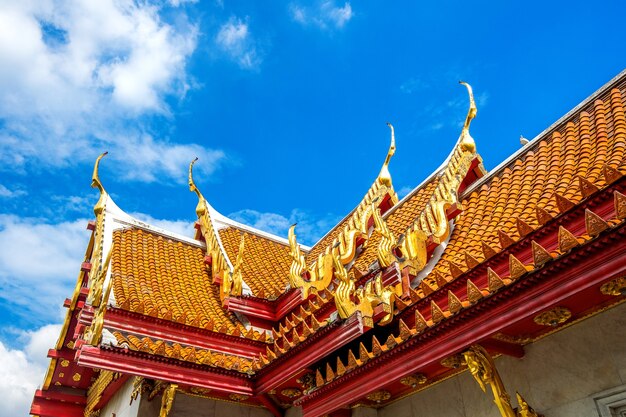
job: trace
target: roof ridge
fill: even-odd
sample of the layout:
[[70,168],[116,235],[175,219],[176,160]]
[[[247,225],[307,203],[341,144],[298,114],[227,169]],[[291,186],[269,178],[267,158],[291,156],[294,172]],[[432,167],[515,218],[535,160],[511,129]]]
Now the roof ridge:
[[[211,208],[215,223],[220,223],[226,227],[232,227],[242,229],[247,232],[256,235],[256,236],[268,239],[280,244],[288,246],[289,244],[288,239],[284,238],[243,223],[234,220],[220,213],[212,207]],[[309,251],[311,247],[304,245],[300,245],[304,250]],[[222,230],[224,227],[215,226],[217,231]]]

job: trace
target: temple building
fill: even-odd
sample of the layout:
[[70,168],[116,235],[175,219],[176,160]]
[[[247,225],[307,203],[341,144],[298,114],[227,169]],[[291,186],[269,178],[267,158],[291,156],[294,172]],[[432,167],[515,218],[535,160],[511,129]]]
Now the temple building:
[[355,208],[311,248],[297,243],[297,226],[292,226],[286,239],[233,221],[214,209],[194,183],[192,162],[189,168],[189,187],[198,197],[195,238],[181,236],[136,220],[116,206],[97,175],[104,153],[95,162],[92,185],[100,190],[94,220],[86,226],[91,235],[72,295],[64,302],[68,312],[56,345],[49,351],[50,364],[42,386],[35,394],[30,413],[36,416],[101,417],[302,416],[555,417],[626,416],[626,226],[626,69],[490,172],[486,172],[469,129],[477,111],[469,84],[469,109],[459,137],[441,166],[400,201],[394,189],[388,163],[396,150],[392,125],[390,149],[377,177]]

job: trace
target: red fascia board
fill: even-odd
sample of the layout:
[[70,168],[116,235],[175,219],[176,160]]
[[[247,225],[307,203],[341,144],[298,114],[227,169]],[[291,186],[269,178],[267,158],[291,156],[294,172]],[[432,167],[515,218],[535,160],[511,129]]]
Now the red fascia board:
[[268,322],[276,322],[276,315],[274,306],[270,304],[266,301],[261,299],[256,299],[252,297],[227,297],[224,301],[223,306],[229,311],[237,312],[249,317],[258,318]]
[[47,390],[43,391],[38,389],[35,394],[35,398],[40,398],[46,400],[52,400],[71,403],[79,405],[86,405],[86,397],[83,390],[81,395],[71,394],[61,392],[57,391]]
[[277,300],[276,301],[275,315],[277,320],[280,320],[296,308],[306,300],[303,298],[302,289],[299,288],[291,290]]
[[[508,289],[496,294],[462,313],[376,359],[295,402],[303,407],[303,417],[314,417],[324,415],[361,397],[368,392],[395,381],[408,374],[435,363],[516,323],[533,316],[548,307],[559,303],[581,291],[595,287],[609,277],[626,271],[626,228],[622,227],[583,248],[576,249],[566,258],[521,280]],[[323,395],[331,391],[333,395]]]
[[227,310],[241,313],[250,318],[257,318],[269,323],[273,326],[277,322],[300,305],[304,301],[301,288],[289,291],[274,301],[269,301],[253,297],[229,297],[225,299],[224,306]]
[[73,361],[75,352],[72,350],[67,350],[63,349],[59,350],[53,349],[49,349],[48,352],[47,357],[49,358],[60,359],[65,359],[69,361]]
[[297,372],[309,366],[335,350],[348,343],[370,330],[370,327],[364,325],[361,315],[358,312],[343,322],[330,329],[326,332],[322,329],[319,331],[325,333],[318,337],[312,336],[306,341],[290,350],[274,362],[267,371],[262,373],[257,379],[256,393],[265,393],[277,387],[291,377]]
[[30,412],[31,415],[36,415],[42,417],[57,417],[61,416],[66,417],[84,417],[84,405],[78,405],[73,403],[63,402],[51,399],[49,400],[43,397],[39,397],[35,396],[31,405]]
[[261,353],[265,351],[267,345],[265,343],[245,338],[232,336],[180,324],[115,308],[108,308],[104,316],[104,327],[134,334],[146,336],[155,339],[161,339],[211,350],[251,358],[257,357]]
[[216,368],[195,365],[183,366],[166,359],[153,356],[148,356],[139,352],[130,351],[119,349],[102,349],[88,345],[83,345],[77,355],[78,364],[82,366],[110,370],[148,378],[166,380],[174,383],[199,387],[227,393],[234,393],[253,396],[252,382],[245,375],[237,376],[225,373],[229,371],[221,372]]

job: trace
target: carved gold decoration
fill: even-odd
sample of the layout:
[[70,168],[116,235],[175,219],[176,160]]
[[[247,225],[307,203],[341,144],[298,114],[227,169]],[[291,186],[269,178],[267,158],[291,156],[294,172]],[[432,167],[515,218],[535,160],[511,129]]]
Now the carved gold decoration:
[[533,409],[518,392],[516,392],[516,396],[518,403],[519,407],[517,413],[519,417],[543,417],[543,415],[536,413]]
[[230,295],[238,296],[242,296],[243,282],[242,270],[243,262],[243,256],[245,248],[245,232],[241,237],[238,253],[232,273],[225,277],[224,281],[222,285],[223,296],[226,297]]
[[81,374],[79,373],[75,373],[72,377],[73,381],[75,382],[79,382],[81,379]]
[[382,236],[377,251],[377,256],[380,268],[386,268],[392,264],[392,263],[397,261],[396,257],[393,252],[397,242],[395,237],[388,227],[385,221],[382,217],[379,209],[372,203],[371,208],[373,215],[375,226],[375,230]]
[[201,396],[205,396],[211,392],[211,389],[205,388],[195,387],[191,387],[190,389],[189,387],[189,392],[194,395]]
[[410,375],[402,378],[400,379],[400,383],[404,385],[409,386],[413,388],[417,387],[418,385],[425,384],[427,381],[427,377],[423,374],[419,373],[419,374]]
[[455,354],[441,360],[440,363],[445,367],[456,369],[460,367],[464,364],[463,361],[463,356],[459,354]]
[[389,149],[386,158],[379,174],[377,180],[380,184],[390,188],[392,187],[392,181],[390,173],[388,167],[390,161],[396,150],[394,129],[391,123],[387,122],[387,126],[390,128],[391,134],[391,141]]
[[562,307],[556,307],[552,309],[541,313],[534,317],[533,321],[537,324],[547,326],[555,327],[565,322],[571,318],[571,312],[569,309]]
[[[445,168],[440,175],[437,186],[426,206],[413,224],[406,229],[403,240],[400,246],[400,250],[405,260],[402,267],[409,266],[413,274],[422,269],[426,263],[426,240],[431,239],[436,245],[447,239],[450,233],[450,228],[447,211],[455,204],[461,209],[457,194],[459,187],[469,171],[472,161],[481,159],[476,152],[475,143],[469,132],[470,125],[477,112],[471,86],[465,82],[461,82],[468,90],[470,105],[460,137]],[[480,169],[484,170],[480,164]]]
[[247,400],[249,397],[248,395],[233,393],[234,394],[230,394],[229,397],[231,400],[239,402]]
[[62,372],[61,371],[58,375],[58,378],[64,378],[65,374]]
[[[94,212],[96,219],[96,224],[93,236],[93,244],[90,261],[91,263],[91,269],[89,273],[89,292],[87,298],[86,303],[97,307],[101,301],[102,287],[106,274],[102,273],[103,244],[104,240],[104,225],[108,195],[103,186],[99,178],[99,165],[102,158],[109,153],[104,151],[96,160],[93,170],[91,188],[98,188],[100,195],[98,200],[94,207]],[[77,282],[73,299],[78,297],[80,291],[80,287]]]
[[[102,297],[102,302],[98,303],[91,325],[85,330],[84,337],[85,341],[93,346],[97,346],[100,342],[102,336],[102,332],[104,321],[104,316],[112,287],[112,280],[109,280],[107,287],[103,296]],[[112,247],[108,254],[103,268],[101,272],[102,276],[106,276],[110,264],[112,249]]]
[[600,290],[602,294],[616,296],[622,296],[626,295],[626,277],[620,277],[606,283],[601,286]]
[[585,224],[587,233],[591,236],[596,236],[605,230],[608,229],[609,225],[604,219],[588,209],[585,209]]
[[[225,282],[224,272],[232,272],[231,268],[227,260],[227,257],[220,243],[219,236],[214,228],[211,216],[211,210],[207,201],[195,184],[193,178],[193,165],[199,158],[195,158],[189,165],[189,172],[188,179],[190,191],[195,193],[198,197],[198,203],[196,207],[196,212],[199,222],[202,236],[204,237],[206,244],[206,252],[211,260],[211,275],[213,280],[220,279]],[[222,289],[221,293],[224,297],[224,292]]]
[[486,386],[489,385],[492,390],[495,402],[500,412],[503,417],[517,417],[511,405],[509,396],[495,367],[493,360],[489,354],[482,346],[474,345],[467,351],[462,353],[469,370],[478,383],[483,392],[486,392]]
[[174,399],[175,401],[176,392],[178,385],[176,384],[169,384],[165,389],[162,396],[159,417],[168,417],[173,405]]
[[[305,258],[296,240],[295,225],[290,228],[289,233],[290,252],[292,259],[289,277],[291,288],[301,288],[305,299],[312,290],[321,291],[328,288],[333,278],[333,266],[337,257],[340,264],[346,266],[351,264],[355,257],[358,249],[361,245],[365,246],[369,237],[369,225],[376,221],[375,216],[381,214],[375,212],[383,201],[390,200],[393,205],[398,201],[397,195],[393,189],[391,178],[388,167],[390,161],[396,150],[393,127],[389,124],[391,131],[391,144],[379,175],[361,202],[344,223],[343,229],[327,248],[311,265],[307,267]],[[384,239],[392,238],[379,218],[377,230],[383,234]],[[357,288],[350,288],[353,293]],[[385,251],[383,246],[381,254]],[[387,245],[387,240],[383,245]]]
[[100,410],[95,410],[95,408],[100,401],[103,393],[107,387],[121,376],[121,374],[103,370],[99,372],[97,377],[88,390],[87,395],[87,399],[85,409],[84,411],[85,415],[91,415]]
[[285,396],[292,399],[298,397],[302,395],[302,391],[300,389],[296,388],[286,388],[281,391],[281,395]]
[[491,388],[495,403],[502,417],[540,417],[517,392],[517,399],[520,406],[517,413],[516,413],[511,404],[509,395],[503,383],[492,358],[486,350],[481,345],[473,345],[467,351],[463,352],[464,361],[467,365],[470,372],[484,393],[488,384]]
[[303,390],[306,392],[315,387],[315,374],[313,373],[307,373],[295,381],[302,385]]
[[617,218],[621,220],[626,219],[626,196],[618,191],[614,191],[614,205]]
[[70,362],[66,359],[62,359],[60,363],[61,367],[68,367]]
[[[289,277],[291,288],[302,288],[303,298],[307,298],[309,296],[311,289],[319,292],[326,288],[331,282],[333,275],[332,265],[333,261],[329,247],[325,253],[319,255],[317,261],[307,270],[305,258],[296,239],[295,229],[296,223],[290,227],[288,234],[288,239],[290,246],[290,254],[292,258]],[[309,281],[303,278],[304,273],[309,275]]]
[[367,395],[366,398],[370,401],[378,403],[389,400],[391,398],[391,394],[389,391],[383,390],[378,390]]

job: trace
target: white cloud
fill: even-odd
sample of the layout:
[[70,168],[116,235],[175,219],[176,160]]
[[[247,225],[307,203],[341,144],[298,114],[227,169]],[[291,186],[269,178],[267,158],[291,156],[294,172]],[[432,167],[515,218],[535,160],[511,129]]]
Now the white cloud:
[[163,229],[167,231],[173,232],[184,236],[191,237],[195,236],[195,230],[193,226],[194,221],[186,220],[179,220],[157,219],[148,214],[137,212],[128,214],[139,220],[146,223]]
[[235,61],[237,62],[240,67],[247,69],[256,69],[261,64],[262,60],[257,50],[256,44],[250,33],[248,23],[236,17],[231,17],[228,22],[224,23],[220,28],[215,39],[217,45]]
[[352,19],[353,15],[352,7],[349,2],[345,2],[343,6],[337,6],[334,0],[326,0],[317,2],[315,6],[304,6],[294,3],[290,4],[290,10],[293,20],[305,26],[312,25],[319,27],[321,29],[341,29]]
[[0,184],[0,198],[16,198],[22,196],[27,195],[27,192],[23,190],[12,190],[8,189],[5,185]]
[[296,232],[300,243],[310,245],[316,242],[335,225],[340,219],[339,217],[331,214],[319,218],[315,218],[311,215],[301,210],[296,209],[292,210],[288,217],[275,213],[265,212],[265,213],[250,209],[245,209],[227,215],[231,219],[281,237],[287,237],[288,228],[293,224],[297,223]]
[[[138,180],[153,180],[158,177],[169,178],[180,174],[181,153],[185,153],[186,162],[197,153],[218,160],[224,155],[196,144],[179,145],[150,134],[149,116],[170,117],[169,98],[183,98],[192,84],[185,65],[197,46],[198,27],[190,23],[184,9],[169,9],[168,13],[176,23],[168,23],[163,19],[165,3],[157,1],[109,0],[44,0],[39,1],[0,2],[0,123],[0,169],[12,169],[18,172],[27,172],[31,165],[61,167],[73,163],[91,161],[103,150],[111,150],[111,159],[126,163],[134,156],[142,170],[140,175],[126,174]],[[137,158],[150,147],[163,153],[161,157]]]
[[[19,313],[25,317],[37,318],[42,321],[49,317],[51,309],[56,310],[71,292],[77,278],[82,258],[90,235],[86,229],[87,219],[45,225],[40,219],[19,217],[11,215],[0,215],[0,297],[12,305],[19,307]],[[33,304],[33,290],[37,291],[37,302]]]
[[0,417],[8,417],[28,415],[30,407],[36,388],[42,384],[49,360],[46,356],[48,349],[53,347],[59,335],[61,327],[60,325],[46,325],[35,331],[23,332],[20,337],[25,346],[24,350],[11,349],[0,341],[0,381],[0,396],[3,400],[3,405],[0,409]]
[[403,198],[413,190],[413,188],[408,186],[404,186],[398,190],[397,191],[398,196],[401,200]]

